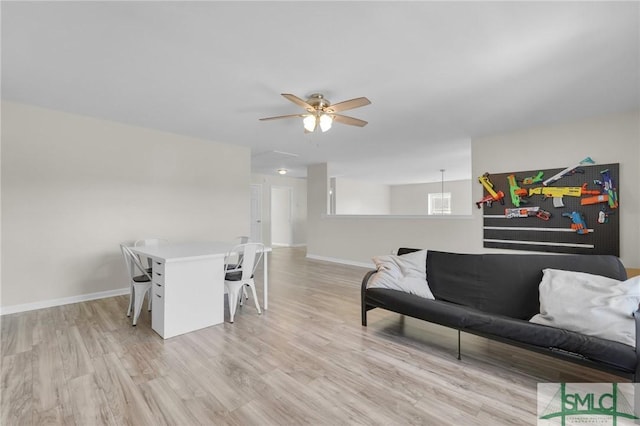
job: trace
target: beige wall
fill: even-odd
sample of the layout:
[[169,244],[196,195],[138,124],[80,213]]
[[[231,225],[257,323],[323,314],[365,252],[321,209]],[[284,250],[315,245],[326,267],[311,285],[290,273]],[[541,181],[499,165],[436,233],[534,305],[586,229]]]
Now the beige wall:
[[390,202],[392,215],[424,215],[428,213],[428,193],[434,193],[447,192],[451,193],[451,215],[470,215],[472,206],[471,199],[471,191],[472,185],[470,180],[459,180],[457,181],[450,181],[434,183],[409,184],[405,185],[392,185],[390,188]]
[[251,183],[262,186],[262,228],[263,242],[267,245],[271,245],[271,219],[270,215],[271,197],[271,186],[284,187],[292,188],[292,245],[296,246],[305,245],[307,240],[307,180],[302,178],[295,178],[284,176],[275,176],[259,174],[251,174]]
[[2,102],[2,282],[0,306],[4,308],[24,304],[36,304],[129,288],[119,248],[120,241],[161,236],[170,240],[211,239],[230,240],[249,231],[250,150],[246,148],[207,141],[14,103]]
[[390,214],[390,185],[378,184],[363,181],[341,178],[335,178],[335,192],[336,214],[351,214],[355,215],[364,214],[383,215]]
[[[638,187],[640,180],[640,113],[636,112],[592,119],[550,127],[517,132],[510,134],[486,137],[472,141],[472,176],[479,176],[488,171],[496,173],[511,171],[563,167],[573,164],[590,155],[597,163],[620,163],[621,259],[627,267],[640,267],[640,203]],[[316,165],[309,168],[308,255],[317,258],[338,259],[354,263],[370,264],[372,256],[390,251],[400,246],[408,246],[459,252],[500,252],[482,248],[482,218],[480,210],[472,208],[472,216],[452,218],[437,217],[420,219],[374,218],[340,216],[326,217],[326,167]],[[482,198],[482,186],[475,183],[472,187],[472,203]]]

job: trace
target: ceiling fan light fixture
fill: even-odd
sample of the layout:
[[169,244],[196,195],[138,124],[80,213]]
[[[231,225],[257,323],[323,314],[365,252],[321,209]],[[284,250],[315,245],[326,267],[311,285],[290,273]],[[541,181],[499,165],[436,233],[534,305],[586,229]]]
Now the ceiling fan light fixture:
[[319,124],[322,132],[325,132],[331,129],[332,125],[333,119],[330,115],[326,114],[322,114],[319,118]]
[[351,117],[339,114],[344,111],[358,108],[372,103],[365,97],[356,98],[332,104],[321,94],[317,93],[310,95],[308,99],[304,100],[292,94],[282,93],[281,95],[298,106],[304,108],[305,113],[301,114],[292,114],[261,118],[258,120],[263,121],[290,118],[296,118],[303,117],[304,133],[311,133],[315,131],[318,126],[324,132],[330,130],[334,121],[343,124],[354,126],[363,127],[368,124],[366,121]]
[[315,130],[317,122],[316,117],[315,115],[308,115],[303,119],[303,123],[305,130],[309,132],[313,132]]

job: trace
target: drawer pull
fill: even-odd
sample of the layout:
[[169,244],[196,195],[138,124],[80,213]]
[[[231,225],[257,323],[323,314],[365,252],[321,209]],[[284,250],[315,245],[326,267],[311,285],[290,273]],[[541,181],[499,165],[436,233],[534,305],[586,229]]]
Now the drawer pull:
[[154,283],[157,285],[155,286],[162,287],[162,285],[158,283]]
[[156,272],[155,273],[156,275],[161,276],[164,274]]
[[156,294],[156,297],[161,298],[162,298],[162,296],[158,294]]

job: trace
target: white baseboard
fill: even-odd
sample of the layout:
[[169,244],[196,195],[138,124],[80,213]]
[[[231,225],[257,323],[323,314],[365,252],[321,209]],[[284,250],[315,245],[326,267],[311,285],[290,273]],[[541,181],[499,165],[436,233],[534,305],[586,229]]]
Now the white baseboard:
[[360,262],[343,259],[315,255],[311,254],[307,254],[307,258],[311,259],[331,262],[354,266],[362,267],[370,269],[375,269],[375,266],[373,262],[368,263],[364,262]]
[[5,315],[22,312],[64,305],[111,297],[129,294],[130,288],[122,288],[120,289],[112,290],[62,298],[24,304],[7,306],[0,307],[0,316]]
[[306,243],[289,244],[279,243],[272,243],[271,246],[274,247],[288,247],[292,248],[297,247],[303,247],[307,245]]

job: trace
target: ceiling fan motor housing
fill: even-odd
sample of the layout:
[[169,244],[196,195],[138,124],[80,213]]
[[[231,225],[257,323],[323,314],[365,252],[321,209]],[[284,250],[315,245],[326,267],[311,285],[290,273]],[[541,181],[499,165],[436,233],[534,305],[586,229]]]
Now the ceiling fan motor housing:
[[[330,105],[330,103],[325,97],[324,99],[324,95],[317,93],[315,93],[310,95],[306,102],[311,106],[317,111],[321,111],[323,110]],[[314,111],[310,111],[308,112],[312,112]]]

